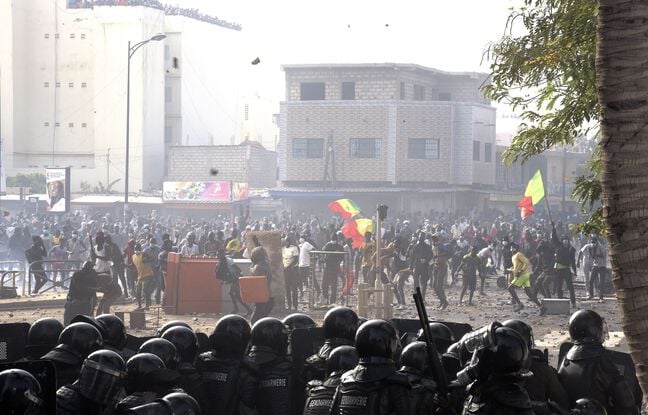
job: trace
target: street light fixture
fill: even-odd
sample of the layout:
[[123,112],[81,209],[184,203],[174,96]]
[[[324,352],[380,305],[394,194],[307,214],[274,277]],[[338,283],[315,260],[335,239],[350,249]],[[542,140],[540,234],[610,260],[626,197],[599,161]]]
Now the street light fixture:
[[129,137],[130,115],[130,66],[131,58],[138,49],[144,45],[152,41],[160,41],[166,38],[166,35],[162,34],[156,34],[150,38],[131,46],[131,41],[128,42],[127,80],[127,95],[126,118],[126,137],[125,160],[125,181],[124,204],[124,226],[126,229],[127,223],[128,202],[129,192]]

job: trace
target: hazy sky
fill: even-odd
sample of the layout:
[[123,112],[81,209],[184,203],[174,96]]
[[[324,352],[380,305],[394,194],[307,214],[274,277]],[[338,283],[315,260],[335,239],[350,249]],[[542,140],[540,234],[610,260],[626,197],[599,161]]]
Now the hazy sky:
[[384,62],[413,63],[451,71],[488,71],[488,63],[482,61],[484,51],[489,42],[496,41],[502,36],[511,7],[521,0],[452,0],[448,1],[426,0],[326,0],[280,0],[276,1],[260,0],[175,0],[185,7],[195,7],[202,11],[242,25],[243,46],[240,57],[249,62],[257,56],[261,57],[261,64],[248,69],[247,73],[242,75],[250,88],[266,99],[280,100],[284,98],[283,75],[279,65],[291,63],[372,63]]

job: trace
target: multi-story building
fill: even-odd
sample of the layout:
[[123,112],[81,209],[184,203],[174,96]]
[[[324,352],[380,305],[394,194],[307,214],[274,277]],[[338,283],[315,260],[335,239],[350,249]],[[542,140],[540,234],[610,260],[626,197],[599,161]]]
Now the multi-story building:
[[315,189],[326,190],[323,197],[331,197],[331,191],[351,197],[367,209],[373,208],[376,202],[387,202],[397,210],[413,212],[481,210],[490,190],[495,187],[495,108],[481,95],[480,88],[488,79],[487,74],[446,72],[417,65],[416,64],[370,64],[283,65],[286,76],[286,99],[280,106],[279,178],[286,189],[274,193],[287,195],[301,189],[315,195]]
[[165,169],[166,147],[170,145],[228,143],[231,135],[239,133],[235,119],[237,103],[231,94],[225,94],[212,79],[231,69],[228,65],[216,64],[214,54],[196,50],[197,39],[203,44],[219,43],[220,52],[227,56],[227,50],[234,50],[238,26],[176,7],[165,7],[154,1],[105,0],[98,2],[79,0],[8,0],[0,2],[0,134],[4,158],[2,166],[8,177],[19,173],[43,172],[44,167],[71,166],[72,191],[79,190],[84,182],[91,186],[116,182],[112,190],[123,191],[125,178],[127,62],[128,42],[136,43],[169,32],[165,41],[147,43],[133,54],[130,64],[130,170],[129,185],[132,192],[160,189]]

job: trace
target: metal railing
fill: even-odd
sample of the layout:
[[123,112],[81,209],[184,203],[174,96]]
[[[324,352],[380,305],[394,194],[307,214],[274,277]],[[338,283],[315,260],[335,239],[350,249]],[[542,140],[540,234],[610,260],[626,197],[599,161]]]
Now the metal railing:
[[349,284],[348,277],[352,269],[351,262],[351,258],[348,252],[320,251],[311,250],[310,255],[310,266],[308,283],[308,287],[304,287],[304,291],[308,291],[308,297],[307,302],[309,310],[314,310],[316,306],[317,287],[323,298],[327,297],[322,288],[323,280],[323,274],[324,266],[318,262],[324,262],[328,255],[343,256],[344,276],[344,281],[342,287],[339,283],[337,292],[338,302],[342,300],[346,306],[349,306],[349,300],[353,290],[353,286],[357,286],[357,275],[352,284]]
[[[2,272],[0,280],[0,287],[4,287],[4,283],[7,275],[11,273],[12,277],[13,287],[16,287],[16,278],[20,279],[20,275],[25,275],[25,261],[13,260],[7,260],[5,261],[0,261],[0,272]],[[22,294],[24,295],[24,286]],[[22,278],[23,282],[26,278]]]
[[[34,273],[40,273],[45,275],[46,280],[43,285],[49,282],[53,284],[49,288],[39,290],[42,293],[48,291],[56,287],[60,287],[67,289],[64,284],[72,278],[72,274],[80,269],[82,262],[75,260],[40,260],[30,263],[27,276],[23,281],[23,286],[22,290],[24,296],[25,288],[25,283],[26,281],[28,293],[32,293],[32,277],[35,279]],[[33,267],[36,264],[73,264],[78,266],[76,268],[54,269],[50,267],[41,269],[34,270]],[[69,275],[59,282],[56,281],[47,277],[48,273],[61,273]]]

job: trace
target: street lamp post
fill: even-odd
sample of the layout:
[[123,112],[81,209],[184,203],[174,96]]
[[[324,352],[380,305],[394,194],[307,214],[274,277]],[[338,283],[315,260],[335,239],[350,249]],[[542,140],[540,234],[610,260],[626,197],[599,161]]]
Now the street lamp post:
[[127,94],[126,117],[126,125],[125,170],[125,180],[124,203],[124,226],[126,229],[127,223],[128,202],[129,192],[129,152],[130,108],[130,66],[131,58],[138,49],[144,45],[152,41],[160,41],[166,38],[166,35],[161,34],[157,34],[146,40],[139,42],[132,46],[131,47],[131,41],[128,42],[127,77]]

